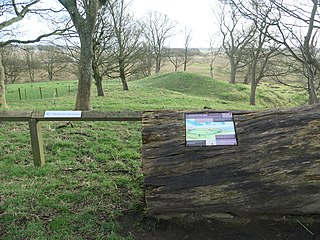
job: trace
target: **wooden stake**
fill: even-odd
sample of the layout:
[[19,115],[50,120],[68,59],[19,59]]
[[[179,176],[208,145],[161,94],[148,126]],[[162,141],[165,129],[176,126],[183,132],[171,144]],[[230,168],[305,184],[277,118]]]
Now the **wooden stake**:
[[19,99],[22,100],[21,91],[20,87],[19,89],[18,87]]
[[40,96],[41,100],[43,98],[42,89],[43,88],[39,87]]
[[55,91],[56,97],[59,97],[58,92],[58,88],[55,88]]
[[29,125],[31,141],[32,150],[33,154],[34,164],[36,166],[42,166],[45,164],[44,153],[43,143],[42,136],[41,127],[39,123],[36,119],[29,119]]

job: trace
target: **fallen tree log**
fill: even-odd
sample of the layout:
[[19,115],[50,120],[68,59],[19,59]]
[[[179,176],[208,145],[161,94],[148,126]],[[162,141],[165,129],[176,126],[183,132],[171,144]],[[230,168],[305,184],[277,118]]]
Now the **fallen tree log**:
[[278,110],[271,110],[255,112],[233,112],[239,146],[185,147],[185,124],[183,111],[150,111],[144,113],[142,123],[142,153],[146,204],[149,214],[158,217],[170,217],[196,213],[201,215],[210,216],[220,214],[229,214],[239,216],[274,215],[299,215],[320,214],[320,105]]

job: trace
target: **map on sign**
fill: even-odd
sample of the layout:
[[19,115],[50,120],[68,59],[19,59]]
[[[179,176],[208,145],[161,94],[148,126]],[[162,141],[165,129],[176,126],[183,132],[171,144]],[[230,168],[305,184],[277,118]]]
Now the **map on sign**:
[[232,113],[227,112],[223,113],[191,113],[185,114],[186,132],[186,146],[201,146],[224,145],[237,145],[237,141],[234,122],[233,120]]

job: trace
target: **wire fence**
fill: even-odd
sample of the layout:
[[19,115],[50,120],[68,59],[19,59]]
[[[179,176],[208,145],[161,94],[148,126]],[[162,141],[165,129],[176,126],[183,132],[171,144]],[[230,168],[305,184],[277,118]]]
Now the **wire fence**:
[[11,89],[7,90],[6,96],[7,100],[15,101],[20,100],[29,100],[46,99],[64,97],[69,96],[73,96],[76,94],[77,88],[76,86],[69,85],[67,86],[52,87],[50,86],[46,87],[46,86],[23,87],[19,87],[14,89]]

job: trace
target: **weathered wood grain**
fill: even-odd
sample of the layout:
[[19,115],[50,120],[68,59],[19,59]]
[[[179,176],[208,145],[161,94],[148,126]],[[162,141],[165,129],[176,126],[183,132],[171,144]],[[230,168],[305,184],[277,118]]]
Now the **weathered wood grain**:
[[30,119],[32,112],[33,111],[0,111],[0,121],[16,121],[14,122],[23,121],[28,121]]
[[36,119],[29,119],[29,123],[30,135],[31,145],[33,154],[34,166],[38,166],[36,167],[42,166],[45,164],[44,151],[43,143],[42,132],[40,124]]
[[146,204],[150,215],[166,217],[184,214],[196,213],[206,215],[221,213],[229,213],[241,216],[255,215],[312,214],[320,214],[320,105],[289,109],[254,112],[233,112],[235,121],[239,146],[185,147],[185,133],[184,112],[168,111],[144,112],[143,119],[142,138],[143,144],[142,151]]

